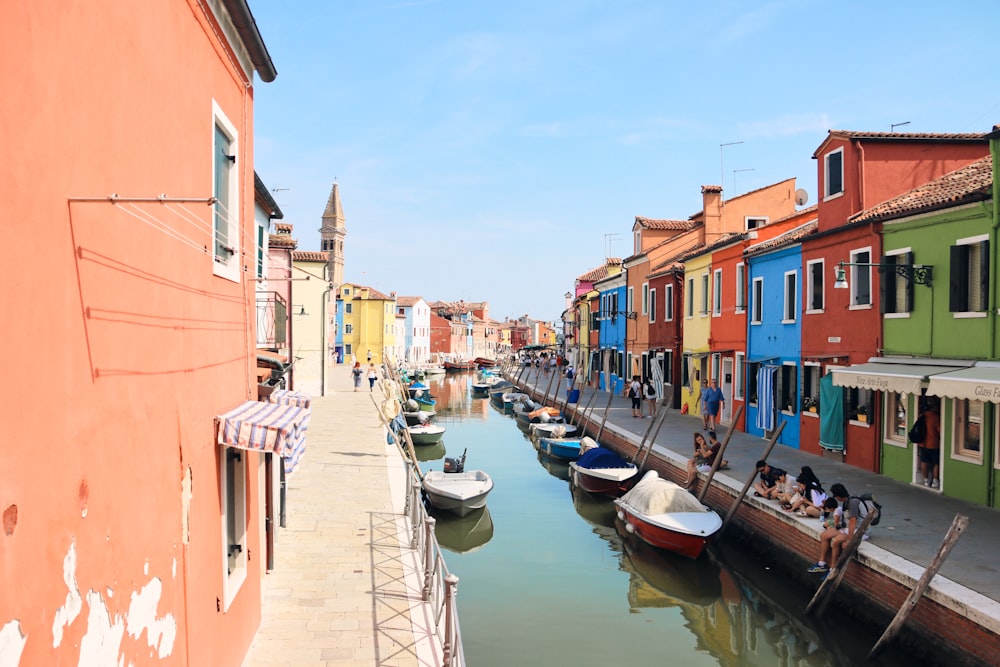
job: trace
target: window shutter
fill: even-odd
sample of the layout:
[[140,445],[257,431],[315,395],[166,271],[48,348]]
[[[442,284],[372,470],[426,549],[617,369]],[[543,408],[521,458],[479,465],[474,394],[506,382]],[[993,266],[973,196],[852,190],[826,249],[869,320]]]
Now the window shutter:
[[967,274],[967,258],[964,246],[950,246],[949,312],[965,312],[967,308],[967,291],[964,278]]
[[[895,306],[896,280],[897,275],[894,269],[889,266],[879,267],[879,289],[880,311],[883,314],[896,312]],[[882,256],[881,263],[885,265],[894,265],[896,260],[896,256]]]
[[[913,311],[914,295],[914,283],[912,279],[905,282],[904,291],[904,312],[909,313]],[[903,257],[904,262],[912,267],[914,260],[914,256],[912,252],[907,252]]]
[[979,243],[979,303],[974,305],[977,311],[986,311],[988,308],[989,284],[989,240]]

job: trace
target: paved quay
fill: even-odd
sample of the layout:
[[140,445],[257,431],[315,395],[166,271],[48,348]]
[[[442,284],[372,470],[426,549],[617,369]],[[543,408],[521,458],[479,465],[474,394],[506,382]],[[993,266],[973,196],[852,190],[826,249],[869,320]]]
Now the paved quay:
[[305,454],[296,472],[287,478],[286,527],[276,529],[274,570],[264,577],[262,622],[244,661],[244,667],[358,666],[401,667],[441,665],[443,652],[430,624],[429,608],[421,602],[416,557],[408,548],[402,509],[405,498],[405,467],[395,445],[388,445],[366,382],[362,390],[355,393],[347,367],[334,368],[333,391],[326,397],[314,397]]
[[[970,517],[970,522],[925,594],[943,605],[960,611],[994,633],[1000,632],[1000,511],[942,495],[926,487],[901,482],[850,465],[778,444],[768,458],[769,462],[796,475],[803,465],[810,466],[828,490],[835,481],[843,484],[853,496],[868,491],[883,505],[881,524],[870,529],[871,538],[860,546],[859,557],[885,571],[901,575],[912,586],[932,561],[957,513]],[[682,415],[671,409],[655,441],[654,452],[684,471],[693,447],[693,433],[703,429],[701,416]],[[737,494],[750,476],[768,441],[738,430],[733,432],[723,458],[729,460],[730,470],[717,472],[712,484],[723,484]],[[632,418],[629,398],[614,396],[611,403],[605,428],[639,442],[651,420]],[[777,502],[753,497],[750,492],[744,502],[783,518],[789,528],[816,534],[817,546],[813,560],[818,560],[819,521],[782,511]],[[598,425],[602,419],[609,394],[599,391],[591,404],[595,389],[583,386],[577,407],[591,406],[587,414]],[[544,373],[537,379],[532,371],[521,377],[521,383],[530,385],[538,394],[555,393]],[[556,402],[565,409],[565,379]],[[720,441],[725,440],[726,425],[717,432]]]

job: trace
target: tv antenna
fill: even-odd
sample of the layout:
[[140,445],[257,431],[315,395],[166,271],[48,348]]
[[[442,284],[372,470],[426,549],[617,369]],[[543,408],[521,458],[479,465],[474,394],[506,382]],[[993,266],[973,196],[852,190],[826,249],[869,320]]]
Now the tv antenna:
[[725,143],[720,144],[720,174],[721,178],[720,185],[724,187],[724,171],[723,156],[724,148],[728,146],[743,144],[742,140],[733,142]]
[[752,168],[746,169],[733,169],[733,196],[736,196],[737,192],[736,183],[736,174],[740,172],[752,172],[756,170]]
[[611,257],[611,250],[610,252],[611,241],[621,239],[621,235],[617,233],[610,233],[604,235],[605,241],[605,248],[606,246],[605,255],[606,259]]
[[906,121],[904,122],[903,122],[891,124],[890,128],[890,132],[895,132],[895,128],[898,127],[908,125],[912,122],[910,121]]

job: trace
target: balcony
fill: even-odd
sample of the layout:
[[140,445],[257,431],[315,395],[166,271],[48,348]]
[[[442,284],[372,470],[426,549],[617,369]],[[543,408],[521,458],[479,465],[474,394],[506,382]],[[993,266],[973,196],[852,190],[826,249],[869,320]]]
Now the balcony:
[[257,337],[256,347],[264,347],[281,348],[286,346],[288,329],[287,318],[287,303],[283,297],[276,292],[262,292],[257,294],[256,307]]

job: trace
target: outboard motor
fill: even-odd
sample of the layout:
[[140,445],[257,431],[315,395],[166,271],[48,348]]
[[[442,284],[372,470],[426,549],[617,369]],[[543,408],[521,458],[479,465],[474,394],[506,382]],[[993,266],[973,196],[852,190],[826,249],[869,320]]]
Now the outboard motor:
[[467,449],[463,451],[462,456],[457,458],[445,458],[443,470],[446,473],[460,473],[464,472],[464,465],[466,457]]

